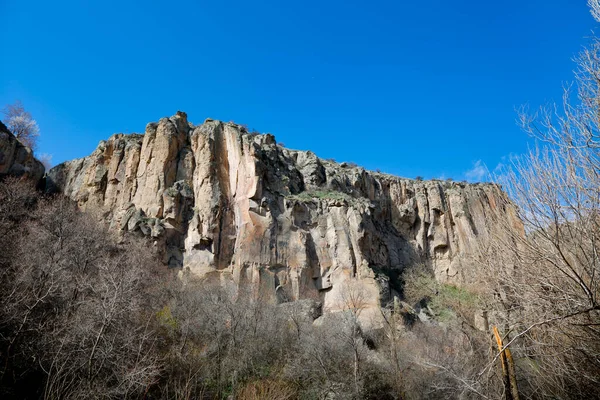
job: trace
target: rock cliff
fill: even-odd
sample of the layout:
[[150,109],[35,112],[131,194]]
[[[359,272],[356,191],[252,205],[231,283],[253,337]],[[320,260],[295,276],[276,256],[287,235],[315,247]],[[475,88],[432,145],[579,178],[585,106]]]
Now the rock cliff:
[[45,170],[43,164],[34,157],[32,150],[21,143],[8,129],[1,121],[0,123],[0,178],[6,175],[20,176],[24,176],[37,182],[43,177]]
[[[243,126],[208,119],[198,127],[188,123],[186,113],[178,112],[175,116],[148,124],[144,134],[117,134],[102,142],[90,156],[65,163],[51,169],[46,180],[51,190],[61,191],[77,202],[82,209],[98,209],[115,230],[138,231],[153,238],[164,250],[165,262],[186,275],[259,289],[274,301],[282,302],[304,298],[321,299],[325,311],[343,308],[351,281],[361,292],[367,308],[376,308],[399,289],[398,276],[406,266],[421,262],[431,267],[439,280],[460,283],[469,271],[464,262],[478,241],[490,234],[490,213],[497,207],[503,207],[505,196],[495,185],[458,183],[445,181],[417,181],[369,171],[353,165],[322,160],[311,152],[286,149],[277,144],[273,136],[250,133]],[[508,211],[507,218],[515,218]]]

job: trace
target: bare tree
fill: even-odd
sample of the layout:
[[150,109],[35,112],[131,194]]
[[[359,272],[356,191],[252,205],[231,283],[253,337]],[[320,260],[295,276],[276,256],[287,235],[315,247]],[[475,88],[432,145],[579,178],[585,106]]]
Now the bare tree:
[[588,0],[588,4],[591,9],[591,12],[594,18],[598,21],[600,21],[600,1],[598,0]]
[[27,112],[21,102],[17,100],[15,103],[7,105],[2,111],[5,118],[5,123],[10,130],[20,142],[34,150],[36,149],[39,135],[39,128],[37,122],[32,117],[28,110]]
[[361,367],[364,363],[364,359],[366,350],[359,320],[361,314],[367,306],[368,293],[363,286],[365,284],[353,279],[348,279],[343,286],[341,293],[342,300],[347,322],[349,329],[341,331],[342,336],[352,350],[353,366],[353,375],[355,392],[355,396],[359,399],[361,392],[363,371]]
[[[10,243],[14,247],[10,259],[1,261],[0,282],[0,393],[18,398],[35,391],[37,398],[119,398],[138,397],[156,381],[160,367],[159,357],[154,349],[157,338],[153,322],[155,301],[151,290],[154,260],[143,242],[132,241],[125,246],[117,245],[108,232],[94,221],[92,216],[83,214],[66,198],[38,199],[36,206],[11,217],[19,219],[14,225],[17,237]],[[12,208],[13,199],[26,198],[31,194],[19,186],[21,181],[0,184],[2,204]],[[38,386],[27,385],[28,378],[40,382]]]
[[[497,178],[516,206],[517,218],[524,223],[523,231],[497,218],[504,228],[496,233],[485,251],[482,264],[486,282],[492,295],[487,304],[493,324],[498,326],[502,335],[503,348],[510,348],[516,361],[516,372],[520,390],[527,395],[579,398],[598,398],[597,388],[600,383],[600,234],[600,41],[596,37],[576,60],[575,85],[565,88],[562,105],[547,107],[532,115],[524,109],[518,118],[524,130],[536,139],[536,147],[524,156],[513,158],[511,166]],[[595,19],[600,20],[598,0],[589,0]],[[500,350],[493,359],[496,366],[503,355]],[[508,203],[498,209],[504,212],[513,206]]]

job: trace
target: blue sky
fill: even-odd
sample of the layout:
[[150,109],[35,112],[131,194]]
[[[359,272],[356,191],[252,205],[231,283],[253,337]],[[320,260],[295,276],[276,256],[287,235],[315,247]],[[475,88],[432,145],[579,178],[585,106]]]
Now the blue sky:
[[494,168],[505,156],[525,152],[529,138],[515,125],[515,108],[528,103],[532,108],[560,98],[562,85],[572,80],[573,58],[587,42],[595,25],[584,0],[431,1],[191,1],[169,2],[143,1],[52,1],[0,0],[0,46],[3,56],[0,65],[0,106],[20,99],[38,122],[42,134],[38,152],[52,154],[54,163],[90,154],[99,141],[117,132],[143,132],[146,123],[174,114],[178,110],[186,111],[191,122],[200,123],[207,117],[240,123],[263,132],[271,132],[289,148],[313,150],[320,157],[346,161],[406,177],[478,179],[472,168],[478,164]]

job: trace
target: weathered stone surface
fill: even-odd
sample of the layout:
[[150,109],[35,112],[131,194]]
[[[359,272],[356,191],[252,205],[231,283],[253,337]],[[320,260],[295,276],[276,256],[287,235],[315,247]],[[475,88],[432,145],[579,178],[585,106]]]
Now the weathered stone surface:
[[32,150],[21,143],[8,129],[0,120],[0,177],[7,175],[22,176],[37,182],[43,177],[45,170],[43,164],[34,157]]
[[277,145],[273,135],[252,135],[239,125],[208,120],[196,127],[188,123],[186,114],[178,112],[176,116],[148,124],[145,135],[115,135],[100,144],[92,155],[57,166],[48,173],[48,185],[77,201],[82,209],[99,208],[116,229],[138,230],[155,238],[164,249],[165,262],[194,276],[221,281],[232,281],[239,287],[251,286],[280,302],[306,298],[319,299],[325,311],[344,310],[350,283],[355,289],[357,281],[364,296],[364,318],[374,318],[380,304],[391,300],[398,287],[397,276],[408,265],[420,262],[432,267],[438,280],[460,283],[468,269],[463,263],[480,239],[488,236],[491,228],[489,215],[505,196],[497,186],[489,184],[469,184],[441,181],[418,181],[367,171],[363,168],[321,160],[310,152],[290,150]]
[[314,321],[322,315],[322,305],[320,302],[310,299],[303,299],[293,302],[285,302],[278,305],[279,310],[285,315],[289,315],[291,318],[308,321],[312,323]]

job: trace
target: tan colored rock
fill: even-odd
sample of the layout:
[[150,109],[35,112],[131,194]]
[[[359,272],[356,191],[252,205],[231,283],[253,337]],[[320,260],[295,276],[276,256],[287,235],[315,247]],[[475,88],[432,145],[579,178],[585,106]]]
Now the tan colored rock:
[[[208,119],[198,127],[188,123],[186,114],[178,112],[176,116],[148,124],[145,135],[115,135],[100,144],[91,156],[57,166],[49,172],[48,182],[79,203],[82,208],[99,208],[115,229],[137,230],[158,240],[163,247],[166,263],[196,277],[232,283],[241,288],[250,287],[276,302],[306,298],[321,300],[325,312],[343,309],[346,288],[350,282],[366,294],[364,318],[377,319],[380,304],[391,300],[399,283],[390,278],[411,264],[421,262],[431,267],[439,280],[460,283],[467,272],[463,261],[473,252],[479,239],[487,236],[492,228],[489,216],[493,208],[504,202],[505,196],[495,185],[411,180],[367,171],[362,168],[321,160],[310,152],[288,150],[277,145],[272,135],[250,135],[242,126]],[[508,212],[506,218],[516,218]]]

